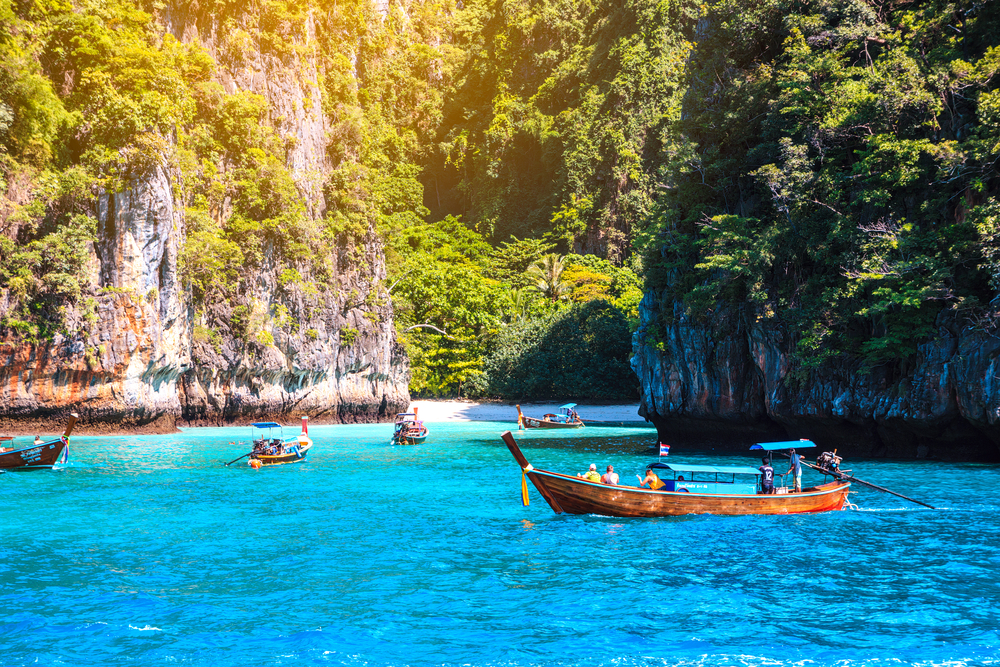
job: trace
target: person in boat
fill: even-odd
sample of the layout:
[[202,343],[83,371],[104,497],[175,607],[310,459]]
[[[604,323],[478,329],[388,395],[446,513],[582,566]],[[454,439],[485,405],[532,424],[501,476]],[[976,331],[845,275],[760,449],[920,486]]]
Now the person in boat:
[[790,469],[784,474],[792,473],[794,470],[794,492],[798,493],[801,492],[801,477],[802,471],[801,460],[801,456],[796,453],[795,449],[789,449],[790,459]]
[[605,473],[600,479],[601,483],[608,485],[618,485],[619,481],[619,475],[616,473],[614,471],[613,465],[608,465]]
[[597,473],[596,464],[590,464],[588,471],[582,475],[577,475],[588,481],[595,482],[601,482],[601,476]]
[[770,459],[765,456],[762,460],[762,464],[758,469],[762,472],[761,481],[761,493],[767,495],[774,494],[774,470],[770,463]]
[[637,477],[640,481],[640,487],[648,486],[649,489],[654,490],[658,490],[665,486],[664,482],[654,473],[651,467],[646,468],[646,477],[643,479],[637,475]]

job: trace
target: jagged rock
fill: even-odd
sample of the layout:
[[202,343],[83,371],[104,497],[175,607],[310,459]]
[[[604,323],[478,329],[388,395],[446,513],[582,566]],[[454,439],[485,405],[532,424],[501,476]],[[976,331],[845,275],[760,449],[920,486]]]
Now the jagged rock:
[[704,323],[689,320],[681,304],[649,292],[640,305],[640,325],[633,339],[632,365],[641,382],[641,414],[656,425],[660,439],[693,447],[745,451],[755,440],[811,438],[821,446],[852,456],[1000,460],[1000,382],[996,381],[1000,340],[978,330],[951,326],[943,314],[939,320],[938,335],[918,346],[915,361],[902,373],[886,367],[869,370],[842,362],[828,362],[802,379],[791,376],[794,342],[780,326],[745,312],[719,309]]

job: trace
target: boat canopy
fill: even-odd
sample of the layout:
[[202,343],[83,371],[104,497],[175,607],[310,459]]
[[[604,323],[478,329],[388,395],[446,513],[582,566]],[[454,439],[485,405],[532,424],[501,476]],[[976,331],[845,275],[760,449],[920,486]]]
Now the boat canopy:
[[282,426],[275,422],[259,422],[257,423],[252,423],[251,426],[261,429],[282,428]]
[[570,403],[562,406],[561,405],[559,409],[570,409],[574,408],[578,404],[574,403]]
[[677,472],[702,473],[737,474],[745,474],[760,475],[762,474],[760,470],[747,466],[720,466],[698,465],[673,464],[668,463],[657,462],[650,465],[649,468],[660,469],[668,469]]
[[812,441],[803,439],[804,440],[763,443],[758,443],[751,446],[750,450],[776,450],[796,448],[809,448],[817,446]]
[[397,419],[410,417],[415,419],[417,414],[413,413],[397,413],[396,417]]

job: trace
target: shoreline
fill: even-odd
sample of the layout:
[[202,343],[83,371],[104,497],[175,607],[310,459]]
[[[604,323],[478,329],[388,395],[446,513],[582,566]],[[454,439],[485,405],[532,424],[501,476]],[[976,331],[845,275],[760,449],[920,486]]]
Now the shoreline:
[[[455,399],[420,399],[410,402],[408,412],[417,407],[421,419],[429,423],[438,422],[489,421],[517,423],[516,403],[483,402]],[[116,436],[176,434],[191,428],[226,428],[246,425],[251,419],[238,421],[206,420],[188,421],[172,416],[165,415],[144,423],[137,423],[133,420],[103,421],[80,420],[72,433],[81,436]],[[60,414],[45,417],[27,418],[0,417],[0,435],[20,438],[41,435],[43,439],[58,437],[65,429],[67,419]],[[639,403],[603,405],[580,403],[576,408],[584,420],[615,422],[645,422],[638,414]],[[354,419],[336,419],[327,414],[310,417],[310,425],[334,425],[358,423],[392,423],[396,414],[386,415],[383,421],[360,419],[356,414]],[[524,415],[541,417],[545,413],[555,412],[563,402],[520,403]],[[293,417],[283,417],[275,421],[291,423],[301,418],[297,415]]]
[[[515,403],[495,403],[448,399],[441,400],[429,399],[419,399],[410,402],[409,412],[418,407],[420,419],[429,423],[455,421],[484,421],[517,422],[517,409]],[[596,404],[578,403],[576,408],[582,419],[587,420],[615,422],[642,422],[646,421],[638,414],[639,403],[600,405]],[[554,402],[520,403],[522,411],[525,416],[540,417],[547,413],[555,413],[559,407],[571,401]]]

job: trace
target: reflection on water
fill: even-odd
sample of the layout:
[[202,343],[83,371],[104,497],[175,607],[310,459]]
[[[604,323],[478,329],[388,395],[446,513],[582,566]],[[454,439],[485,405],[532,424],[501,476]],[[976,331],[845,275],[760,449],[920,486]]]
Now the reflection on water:
[[[214,665],[671,665],[994,664],[1000,661],[1000,529],[996,520],[1000,467],[988,465],[855,461],[855,474],[946,509],[934,512],[862,487],[850,497],[862,510],[794,517],[681,517],[650,520],[555,516],[532,487],[530,507],[520,506],[520,471],[498,435],[512,423],[433,423],[427,445],[405,447],[388,446],[391,425],[310,426],[315,445],[305,464],[253,471],[244,463],[222,465],[245,452],[246,429],[195,429],[172,435],[74,439],[70,465],[65,470],[0,477],[0,665],[112,663]],[[648,429],[595,428],[577,432],[515,432],[528,459],[537,467],[572,473],[612,464],[626,482],[650,460],[655,436]],[[673,450],[670,458],[688,463],[753,463],[755,458]]]

